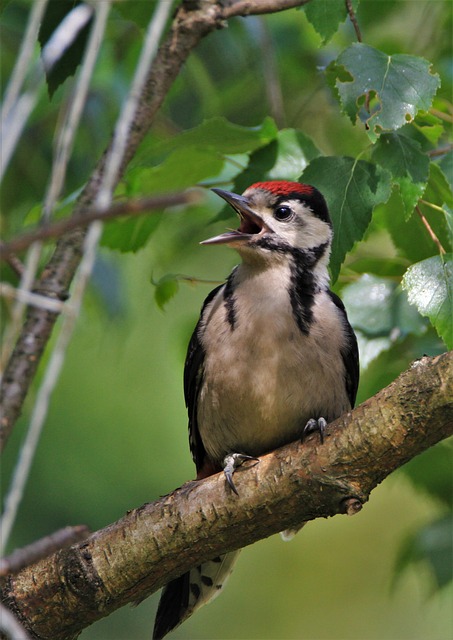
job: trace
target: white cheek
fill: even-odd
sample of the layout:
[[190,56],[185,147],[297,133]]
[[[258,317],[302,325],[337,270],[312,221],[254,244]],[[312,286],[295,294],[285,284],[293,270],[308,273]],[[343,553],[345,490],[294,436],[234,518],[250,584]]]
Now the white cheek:
[[312,248],[328,242],[332,239],[332,232],[330,226],[316,218],[310,218],[302,227],[297,228],[297,238],[295,238],[295,244],[301,248]]

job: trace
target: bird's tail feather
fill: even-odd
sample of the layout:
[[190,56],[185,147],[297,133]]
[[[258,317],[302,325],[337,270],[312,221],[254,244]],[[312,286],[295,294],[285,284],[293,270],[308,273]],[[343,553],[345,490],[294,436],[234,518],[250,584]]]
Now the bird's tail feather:
[[222,589],[232,571],[235,562],[239,554],[239,550],[216,557],[172,581],[165,586],[162,592],[157,611],[153,634],[153,640],[161,640],[165,635],[178,626],[196,610],[216,597]]

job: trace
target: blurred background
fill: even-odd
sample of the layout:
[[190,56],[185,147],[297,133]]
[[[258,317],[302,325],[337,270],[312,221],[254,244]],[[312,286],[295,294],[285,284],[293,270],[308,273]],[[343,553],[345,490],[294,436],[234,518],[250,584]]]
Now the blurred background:
[[[221,283],[239,259],[229,248],[200,247],[198,242],[229,226],[225,220],[212,222],[222,205],[208,194],[203,205],[162,215],[145,247],[133,252],[112,251],[112,232],[107,230],[89,290],[51,407],[10,547],[22,546],[69,524],[86,524],[94,531],[120,518],[127,510],[158,498],[195,476],[187,440],[187,420],[182,391],[182,373],[186,347],[204,299],[214,284],[178,281],[178,292],[160,309],[153,283],[170,273]],[[373,492],[369,502],[355,518],[340,517],[311,523],[288,544],[276,536],[244,549],[226,589],[215,602],[201,610],[171,636],[177,639],[277,639],[446,640],[453,635],[452,588],[449,579],[452,558],[446,544],[423,546],[425,538],[445,531],[437,526],[450,515],[452,486],[451,443],[443,443],[395,473]],[[176,82],[146,143],[151,146],[198,124],[208,117],[223,116],[237,124],[256,127],[270,114],[280,127],[294,127],[309,135],[324,154],[356,155],[367,143],[365,133],[342,116],[326,86],[322,70],[355,36],[347,22],[324,48],[301,10],[267,17],[232,20],[228,28],[210,35],[195,51]],[[107,142],[136,61],[151,3],[129,2],[115,5],[65,187],[67,196],[84,184]],[[389,53],[409,53],[429,58],[443,79],[440,98],[451,99],[451,3],[439,1],[362,1],[357,13],[366,42]],[[35,214],[44,192],[51,158],[53,131],[70,94],[68,81],[57,88],[51,99],[44,92],[6,177],[2,198],[2,226],[5,237],[18,232]],[[386,314],[374,335],[362,336],[365,349],[376,339],[385,340],[365,361],[358,403],[389,383],[417,357],[446,350],[435,333],[419,316],[408,324],[388,312],[400,294],[391,278]],[[82,632],[83,640],[139,640],[150,637],[159,594],[155,594],[137,608],[126,607]],[[349,258],[335,288],[345,299],[354,324],[353,261],[371,255],[396,264],[407,261],[377,224]],[[3,7],[0,26],[2,79],[7,77],[17,53],[30,3],[12,0]],[[9,444],[2,467],[2,489],[6,490],[34,401],[34,389]],[[1,279],[13,281],[14,275],[4,268]]]

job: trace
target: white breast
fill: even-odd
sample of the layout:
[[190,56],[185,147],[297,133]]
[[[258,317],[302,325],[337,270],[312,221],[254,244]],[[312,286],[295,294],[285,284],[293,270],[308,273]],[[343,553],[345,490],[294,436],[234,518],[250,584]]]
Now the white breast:
[[344,367],[340,351],[345,339],[342,321],[339,311],[325,292],[318,293],[313,309],[314,321],[308,336],[302,333],[294,320],[289,297],[290,270],[286,264],[262,272],[252,273],[239,269],[234,293],[235,322],[233,330],[228,320],[222,289],[207,310],[204,330],[200,335],[206,354],[203,382],[198,401],[198,424],[202,440],[210,458],[220,460],[231,451],[258,455],[299,437],[308,419],[323,416],[329,421],[350,408],[344,385]]

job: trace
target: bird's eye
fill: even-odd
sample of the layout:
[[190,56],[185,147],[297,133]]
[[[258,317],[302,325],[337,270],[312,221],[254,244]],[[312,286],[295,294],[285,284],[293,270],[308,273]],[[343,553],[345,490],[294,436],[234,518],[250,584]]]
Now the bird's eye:
[[293,210],[288,206],[280,206],[274,211],[274,216],[277,220],[282,221],[289,221],[293,216]]

